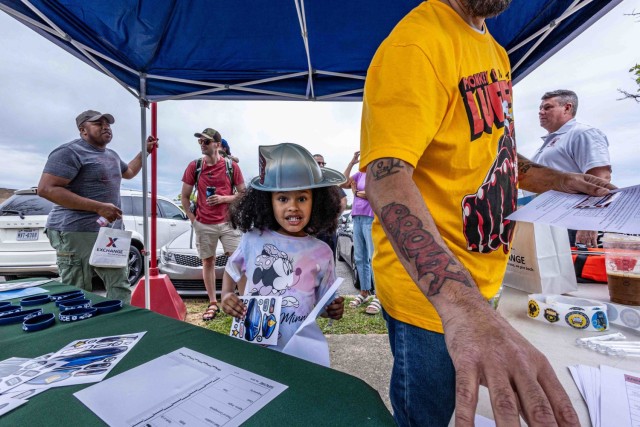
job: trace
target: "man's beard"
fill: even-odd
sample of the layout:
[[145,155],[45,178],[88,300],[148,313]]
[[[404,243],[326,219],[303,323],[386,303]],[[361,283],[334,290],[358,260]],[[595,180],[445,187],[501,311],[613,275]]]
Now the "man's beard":
[[474,17],[479,17],[486,18],[493,17],[498,15],[507,9],[511,2],[511,0],[460,0],[470,15]]

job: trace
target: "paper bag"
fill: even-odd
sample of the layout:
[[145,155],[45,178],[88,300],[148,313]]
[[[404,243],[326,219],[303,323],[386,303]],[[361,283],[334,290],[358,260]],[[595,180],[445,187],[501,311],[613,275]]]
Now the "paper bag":
[[515,231],[503,284],[529,293],[560,294],[578,290],[567,230],[563,228],[536,223],[518,222]]
[[129,248],[130,248],[132,232],[108,227],[101,227],[98,233],[98,235],[90,256],[89,264],[95,267],[118,268],[122,268],[128,265]]

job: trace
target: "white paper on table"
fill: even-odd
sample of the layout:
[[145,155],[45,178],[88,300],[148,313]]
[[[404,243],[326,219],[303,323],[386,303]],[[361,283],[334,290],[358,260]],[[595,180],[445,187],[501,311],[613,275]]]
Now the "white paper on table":
[[177,425],[184,426],[214,425],[237,426],[244,422],[285,390],[287,386],[186,348],[182,348],[73,394],[84,404],[105,422],[111,426]]
[[322,332],[316,322],[316,318],[327,305],[331,302],[330,299],[334,296],[343,280],[342,278],[338,278],[320,299],[314,308],[289,341],[283,350],[284,353],[316,363],[324,366],[329,367],[330,363],[328,343]]
[[[46,279],[44,280],[31,281],[11,282],[6,282],[0,283],[0,292],[4,292],[4,291],[21,289],[33,287],[48,283],[54,281],[53,279]],[[49,292],[43,289],[41,292]]]
[[23,384],[36,378],[40,377],[44,374],[57,366],[61,366],[65,362],[59,362],[49,361],[42,357],[35,359],[10,358],[0,362],[0,395],[12,392],[11,396],[15,395],[14,391]]
[[240,298],[247,308],[247,314],[243,319],[233,318],[229,336],[248,342],[264,345],[277,345],[280,323],[280,317],[282,302],[282,296],[241,296]]
[[[599,197],[592,197],[581,194],[569,194],[551,190],[539,195],[530,202],[507,217],[509,220],[543,223],[555,226],[581,230],[605,231],[634,234],[640,233],[640,185],[612,190],[606,201]],[[591,205],[586,209],[578,206]]]
[[576,365],[568,367],[575,383],[587,406],[592,426],[595,427],[599,427],[601,415],[600,412],[600,372],[599,368],[583,365]]
[[1,416],[22,405],[23,404],[29,401],[21,399],[16,399],[6,396],[0,396],[0,416]]
[[600,365],[601,377],[601,413],[602,427],[635,427],[640,425],[640,373],[620,370],[606,365]]

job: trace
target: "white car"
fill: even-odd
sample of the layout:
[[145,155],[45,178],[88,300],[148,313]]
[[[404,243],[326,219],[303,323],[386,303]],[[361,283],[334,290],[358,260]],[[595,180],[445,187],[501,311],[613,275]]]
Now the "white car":
[[[17,191],[0,205],[0,276],[4,276],[7,281],[21,277],[57,277],[56,255],[44,231],[47,217],[53,206],[51,202],[38,196],[36,187]],[[135,285],[144,272],[142,253],[143,241],[142,191],[122,189],[121,194],[124,228],[133,232],[129,258],[129,282]],[[157,206],[157,247],[160,248],[188,230],[190,230],[190,222],[180,208],[167,198],[158,195]]]
[[[167,274],[179,295],[207,296],[202,275],[202,262],[198,255],[195,244],[195,235],[193,231],[189,230],[176,238],[168,244],[162,247],[159,262],[159,269],[161,273]],[[220,294],[222,286],[222,279],[228,256],[224,254],[222,246],[219,241],[216,249],[215,268],[216,293]]]

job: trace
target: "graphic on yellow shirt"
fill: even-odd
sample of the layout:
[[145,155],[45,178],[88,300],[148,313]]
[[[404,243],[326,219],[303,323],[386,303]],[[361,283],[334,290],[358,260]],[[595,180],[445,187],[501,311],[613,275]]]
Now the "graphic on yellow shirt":
[[511,80],[499,80],[499,73],[493,70],[489,73],[478,73],[460,80],[459,88],[464,101],[471,132],[471,141],[478,138],[484,133],[492,133],[493,126],[504,131],[503,135],[499,138],[496,156],[485,177],[475,193],[467,195],[462,199],[463,227],[468,251],[486,253],[501,249],[507,254],[513,233],[514,223],[505,218],[516,209],[517,179],[517,156],[514,138],[514,128],[512,112]]

